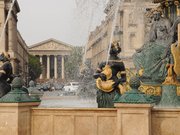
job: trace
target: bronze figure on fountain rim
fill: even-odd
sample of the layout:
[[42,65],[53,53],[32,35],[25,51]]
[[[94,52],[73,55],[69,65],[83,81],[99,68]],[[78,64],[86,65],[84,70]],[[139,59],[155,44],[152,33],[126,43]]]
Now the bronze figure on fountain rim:
[[118,55],[121,51],[121,48],[119,44],[120,43],[114,42],[111,44],[110,53],[109,51],[110,57],[108,61],[109,62],[102,62],[97,69],[95,75],[94,73],[94,77],[96,80],[96,85],[99,90],[98,89],[97,95],[97,99],[98,107],[101,108],[109,108],[114,107],[114,103],[113,101],[120,97],[123,89],[124,88],[123,85],[126,81],[126,74],[125,67],[123,62],[118,56]]

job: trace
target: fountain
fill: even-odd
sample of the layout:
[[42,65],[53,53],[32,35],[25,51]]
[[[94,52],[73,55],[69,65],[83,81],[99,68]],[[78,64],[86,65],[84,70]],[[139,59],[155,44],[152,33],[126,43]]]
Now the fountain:
[[91,65],[90,61],[87,60],[85,63],[86,63],[85,67],[82,69],[81,73],[80,82],[81,82],[79,86],[77,91],[72,95],[71,93],[63,91],[50,91],[44,92],[41,103],[39,107],[52,108],[97,108],[96,97],[96,92],[95,83],[93,79],[93,70],[91,69]]
[[[178,0],[173,3],[163,1],[159,7],[151,11],[153,18],[152,25],[150,31],[150,36],[149,41],[144,44],[140,49],[136,50],[136,52],[133,56],[133,60],[138,73],[138,75],[142,83],[141,90],[142,91],[147,93],[148,89],[151,89],[153,95],[157,92],[156,96],[160,96],[160,99],[156,101],[158,105],[155,107],[162,108],[169,108],[180,107],[180,102],[177,93],[180,83],[178,80],[180,73],[179,59],[180,55],[179,48],[179,25],[180,21],[179,12],[179,8],[177,5],[177,10],[174,10],[174,6],[179,4]],[[171,13],[167,15],[167,11],[172,7]],[[174,14],[173,18],[170,14]],[[165,4],[169,4],[166,7]],[[176,30],[178,26],[178,31]]]
[[[112,100],[114,99],[115,103],[114,108],[95,108],[89,104],[86,104],[87,99],[95,99],[95,93],[94,88],[91,94],[88,90],[89,88],[88,83],[92,84],[91,90],[95,83],[91,79],[92,72],[88,66],[81,72],[84,72],[82,79],[84,83],[80,88],[76,96],[61,96],[61,91],[52,91],[46,92],[40,106],[36,108],[38,100],[33,100],[27,93],[22,90],[22,81],[19,77],[14,79],[12,91],[0,99],[1,102],[0,107],[0,128],[0,134],[5,134],[10,135],[14,133],[18,135],[22,134],[25,135],[29,134],[36,135],[41,134],[82,135],[86,134],[99,135],[172,135],[176,135],[180,133],[178,126],[180,125],[180,101],[177,95],[177,89],[179,86],[179,82],[177,78],[180,76],[180,51],[180,45],[178,41],[180,40],[180,18],[176,16],[175,10],[171,10],[177,6],[178,16],[180,12],[179,1],[165,0],[155,0],[155,2],[161,2],[161,7],[153,11],[154,17],[151,29],[150,40],[145,43],[142,48],[138,49],[134,55],[134,60],[137,70],[136,76],[131,78],[129,82],[131,89],[123,94],[118,91],[122,88],[118,86],[126,81],[126,77],[124,65],[117,55],[121,51],[118,42],[110,42],[109,53],[110,55],[105,62],[100,65],[104,65],[98,70],[94,76],[97,80],[96,83],[102,96],[99,96],[99,106],[107,107],[112,107]],[[154,96],[143,93],[140,85],[145,85],[145,83],[149,90],[154,85],[160,85],[162,93],[161,98],[158,102]],[[105,97],[109,97],[110,104],[101,104],[100,101],[105,101]],[[46,97],[48,101],[51,97],[53,102],[46,103]],[[178,26],[178,35],[175,31],[177,24]],[[170,17],[173,22],[173,26],[169,22]],[[163,12],[168,13],[163,16]],[[117,91],[117,94],[113,94]]]

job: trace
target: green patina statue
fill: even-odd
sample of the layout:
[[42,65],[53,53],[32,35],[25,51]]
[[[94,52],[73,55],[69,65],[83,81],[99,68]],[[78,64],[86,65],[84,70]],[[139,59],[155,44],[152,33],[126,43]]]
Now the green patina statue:
[[156,100],[152,97],[154,96],[147,95],[137,89],[140,87],[141,83],[138,77],[134,76],[130,78],[129,84],[131,88],[131,89],[126,92],[120,97],[114,100],[114,103],[121,103],[136,104],[151,104],[156,102]]
[[28,92],[32,99],[33,98],[40,99],[42,96],[44,92],[39,90],[38,86],[37,88],[35,83],[32,79],[29,83],[29,87],[27,88],[28,90]]
[[179,17],[175,20],[173,25],[172,26],[170,20],[163,16],[162,11],[158,10],[156,10],[155,12],[154,10],[152,25],[150,30],[150,34],[149,41],[146,43],[139,49],[136,52],[133,56],[133,61],[142,82],[147,83],[157,83],[161,84],[165,79],[167,75],[167,66],[173,64],[174,62],[173,57],[171,53],[171,47],[172,43],[176,42],[177,40],[176,30],[177,26],[180,21]]
[[40,102],[40,99],[30,97],[26,88],[24,87],[23,86],[23,80],[19,77],[15,77],[13,80],[11,85],[12,85],[11,91],[9,92],[1,98],[0,99],[0,103],[17,103],[32,102]]

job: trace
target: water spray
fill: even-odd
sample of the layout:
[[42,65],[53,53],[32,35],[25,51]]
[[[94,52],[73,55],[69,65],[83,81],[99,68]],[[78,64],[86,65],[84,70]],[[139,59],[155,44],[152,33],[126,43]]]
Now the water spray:
[[[112,27],[110,38],[110,42],[109,43],[107,56],[106,65],[107,65],[109,60],[110,54],[109,54],[111,49],[111,45],[113,41],[113,37],[115,29],[115,27],[117,19],[119,8],[120,4],[122,0],[117,0],[116,6],[115,9],[114,17]],[[115,6],[115,1],[114,4]]]
[[[99,6],[98,8],[99,4],[104,3],[105,4],[107,0],[84,0],[80,2],[80,0],[75,0],[76,2],[77,7],[80,6],[84,5],[89,2],[91,3],[92,2],[93,3],[93,7],[91,8],[90,17],[89,15],[90,19],[89,24],[87,30],[87,32],[88,36],[87,35],[86,39],[87,37],[85,45],[84,50],[83,49],[84,54],[82,62],[82,66],[86,65],[85,64],[86,58],[87,49],[88,41],[88,37],[90,33],[91,29],[92,29],[93,23],[95,19],[94,14],[95,16],[95,10],[99,8]],[[80,8],[82,8],[81,6]]]
[[5,29],[9,19],[11,12],[16,0],[13,0],[9,10],[8,13],[7,17],[4,24],[3,28],[1,32],[0,38],[0,42],[1,42],[4,34]]
[[[94,7],[91,12],[90,24],[88,28],[88,34],[90,34],[90,30],[91,30],[94,16],[94,11],[93,13]],[[82,63],[84,67],[85,64],[87,51],[87,47],[88,45],[87,44],[88,42],[85,44],[84,51],[84,55]],[[88,39],[86,40],[88,41]]]

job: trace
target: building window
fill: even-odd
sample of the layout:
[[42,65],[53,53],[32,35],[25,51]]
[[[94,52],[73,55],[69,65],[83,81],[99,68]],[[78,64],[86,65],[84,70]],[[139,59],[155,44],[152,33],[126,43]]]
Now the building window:
[[124,0],[124,2],[129,2],[130,4],[131,0]]
[[130,39],[129,43],[130,41],[129,47],[130,49],[134,49],[136,44],[136,34],[135,33],[131,33],[130,36],[129,40]]

